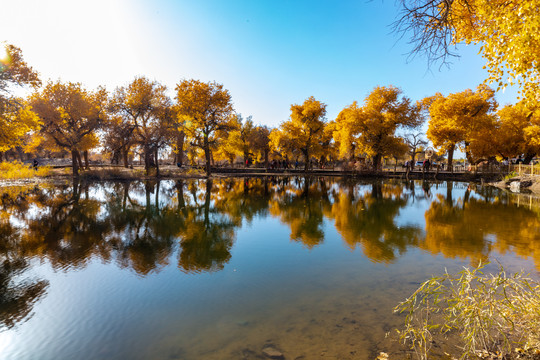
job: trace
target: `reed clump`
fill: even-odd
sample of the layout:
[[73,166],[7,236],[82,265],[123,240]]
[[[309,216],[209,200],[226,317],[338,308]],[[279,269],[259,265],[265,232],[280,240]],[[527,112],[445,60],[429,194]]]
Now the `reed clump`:
[[446,357],[450,359],[540,359],[540,287],[538,282],[534,281],[522,273],[508,275],[501,266],[496,274],[483,274],[484,264],[474,268],[467,268],[454,275],[447,273],[441,276],[433,277],[425,282],[407,299],[398,305],[393,311],[406,314],[404,328],[398,331],[400,340],[411,349],[417,358],[422,359]]

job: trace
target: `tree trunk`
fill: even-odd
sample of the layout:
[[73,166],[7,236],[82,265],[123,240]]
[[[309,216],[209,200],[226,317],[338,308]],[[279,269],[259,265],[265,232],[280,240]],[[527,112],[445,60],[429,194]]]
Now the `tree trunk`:
[[88,170],[90,169],[89,167],[88,150],[84,150],[83,153],[85,164],[86,169]]
[[303,152],[304,153],[305,161],[305,166],[304,171],[307,172],[309,171],[310,160],[309,153],[309,149],[306,148]]
[[146,144],[144,147],[144,159],[146,175],[148,176],[150,172],[150,150],[148,146]]
[[118,163],[118,156],[119,158],[118,150],[117,152],[116,150],[112,152],[111,161],[110,160],[111,165],[116,163],[117,165]]
[[465,155],[468,162],[472,165],[476,165],[476,162],[475,162],[469,147],[470,143],[469,142],[465,142]]
[[81,151],[76,151],[76,155],[78,162],[79,168],[84,168],[83,161],[82,163],[82,158],[80,152]]
[[536,154],[537,153],[527,153],[526,152],[525,157],[523,161],[524,164],[530,164],[531,160],[533,159]]
[[4,157],[4,153],[2,152],[0,152],[0,162],[3,162]]
[[243,157],[244,163],[244,167],[248,167],[249,153],[248,151],[244,151]]
[[158,153],[158,149],[156,145],[154,152],[156,168],[156,177],[159,177],[160,175],[159,170]]
[[268,150],[264,150],[265,167],[266,168],[268,168],[269,160],[269,152]]
[[205,133],[204,139],[204,143],[203,143],[205,155],[206,163],[206,172],[207,176],[210,176],[211,172],[211,168],[210,164],[211,160],[210,148],[209,147],[208,137]]
[[448,165],[447,165],[450,172],[453,172],[453,157],[455,148],[455,144],[453,144],[447,149],[448,155]]
[[177,145],[176,164],[180,167],[182,166],[183,162],[183,148],[185,136],[185,133],[182,131],[178,134],[177,139]]
[[24,160],[24,152],[21,147],[16,147],[17,154],[19,155],[19,159],[22,163]]
[[376,154],[373,158],[373,169],[375,170],[379,170],[380,166],[379,166],[382,159],[381,155],[380,154]]
[[129,147],[127,146],[123,148],[122,153],[123,160],[124,164],[124,167],[127,168],[129,167],[128,162]]
[[71,151],[72,155],[72,169],[73,177],[77,177],[79,176],[78,167],[77,151],[75,150],[73,150]]

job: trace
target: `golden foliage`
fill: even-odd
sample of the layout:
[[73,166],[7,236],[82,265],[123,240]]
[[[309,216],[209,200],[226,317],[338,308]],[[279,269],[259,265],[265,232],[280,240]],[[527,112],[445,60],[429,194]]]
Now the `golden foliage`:
[[486,67],[489,74],[487,82],[496,84],[498,90],[509,85],[518,84],[524,99],[529,105],[535,105],[538,100],[540,71],[538,60],[540,53],[540,20],[538,14],[540,0],[515,1],[511,0],[461,0],[457,1],[439,0],[401,0],[403,17],[396,22],[396,29],[411,37],[415,47],[414,52],[426,52],[433,61],[449,55],[451,46],[459,44],[481,44],[480,53],[486,60]]
[[234,122],[232,100],[230,94],[222,85],[214,82],[205,83],[198,80],[185,80],[176,85],[176,99],[177,103],[175,107],[177,115],[176,121],[181,123],[191,144],[204,150],[206,159],[206,172],[210,175],[211,150],[211,146],[218,141],[217,132],[225,133],[234,127],[233,120]]
[[485,85],[479,85],[475,91],[468,89],[462,92],[450,94],[446,97],[439,93],[423,100],[424,107],[429,110],[429,118],[427,134],[428,139],[442,152],[448,151],[449,167],[452,163],[453,153],[456,146],[460,146],[465,151],[470,162],[474,163],[495,153],[493,138],[495,126],[495,118],[493,112],[497,109],[497,104],[494,98],[494,91]]
[[109,133],[108,137],[114,140],[114,150],[122,151],[125,159],[130,147],[134,142],[143,149],[146,174],[148,175],[153,157],[157,166],[157,153],[165,144],[172,127],[173,117],[170,100],[166,93],[167,88],[156,81],[151,81],[145,77],[136,77],[130,84],[116,89],[109,104],[109,110],[118,117],[109,124],[108,132],[116,132],[115,136]]
[[0,179],[23,179],[36,177],[44,177],[49,175],[51,170],[50,166],[40,166],[36,171],[30,166],[16,161],[14,162],[0,162]]
[[38,75],[32,68],[28,66],[24,60],[20,49],[12,45],[5,45],[6,55],[6,59],[0,59],[0,152],[6,151],[14,147],[23,145],[25,141],[26,135],[37,130],[40,124],[40,121],[23,99],[17,98],[10,95],[10,90],[15,86],[23,86],[28,85],[36,87],[41,84]]
[[373,158],[374,167],[379,167],[382,157],[396,154],[400,152],[404,153],[406,149],[402,139],[395,135],[397,128],[411,128],[419,126],[423,120],[419,105],[413,105],[409,98],[401,96],[402,92],[399,88],[392,86],[378,86],[366,97],[363,108],[355,102],[341,111],[336,120],[334,139],[338,145],[339,152],[342,157],[353,156],[356,152],[365,154]]
[[291,105],[291,115],[289,120],[284,122],[280,125],[280,129],[270,134],[270,139],[273,149],[283,156],[295,156],[295,152],[299,152],[304,156],[305,164],[305,169],[307,172],[311,156],[320,156],[323,148],[323,144],[330,141],[324,135],[326,108],[326,104],[322,103],[311,96],[301,105],[295,104]]

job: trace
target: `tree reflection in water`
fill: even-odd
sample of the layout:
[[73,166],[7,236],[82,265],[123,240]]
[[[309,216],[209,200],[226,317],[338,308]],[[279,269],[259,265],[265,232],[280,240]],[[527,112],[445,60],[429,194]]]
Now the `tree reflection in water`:
[[365,255],[373,261],[389,263],[397,259],[397,255],[405,252],[408,246],[416,246],[422,233],[421,229],[415,225],[398,226],[395,222],[396,217],[407,204],[409,195],[401,183],[393,184],[376,181],[367,186],[372,188],[368,190],[352,182],[348,181],[339,193],[327,216],[334,219],[336,228],[348,246],[353,250],[357,245],[361,245]]
[[[367,257],[375,262],[392,263],[409,248],[414,247],[447,257],[469,258],[474,262],[488,258],[493,250],[503,253],[513,251],[524,257],[532,257],[540,265],[540,221],[537,213],[529,209],[513,206],[510,198],[499,190],[477,187],[456,193],[452,183],[385,181],[360,182],[353,179],[264,177],[260,178],[99,183],[74,183],[69,185],[21,188],[7,187],[0,190],[0,324],[8,328],[30,316],[33,304],[46,292],[48,284],[45,280],[13,281],[22,278],[32,259],[46,261],[56,270],[64,271],[84,267],[94,259],[115,263],[141,276],[160,271],[177,254],[178,267],[182,272],[194,273],[219,271],[230,261],[237,230],[257,217],[273,216],[290,229],[290,240],[302,243],[308,250],[325,243],[325,221],[334,226],[346,246],[352,249],[360,248]],[[417,202],[424,202],[427,209],[424,213],[425,226],[414,220],[400,221],[400,215]]]

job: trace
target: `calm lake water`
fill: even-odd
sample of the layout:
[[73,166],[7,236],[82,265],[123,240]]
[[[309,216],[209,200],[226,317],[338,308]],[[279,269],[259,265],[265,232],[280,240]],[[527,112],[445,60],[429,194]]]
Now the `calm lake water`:
[[[398,345],[386,334],[402,324],[403,317],[392,313],[392,309],[430,276],[488,260],[501,262],[509,271],[524,270],[536,278],[540,267],[540,212],[531,203],[492,188],[449,182],[359,181],[350,179],[314,178],[265,178],[117,183],[99,183],[0,189],[0,359],[263,359],[262,349],[269,344],[283,353],[286,359],[374,359],[380,351],[403,355]],[[495,271],[498,265],[491,263],[487,269]]]

